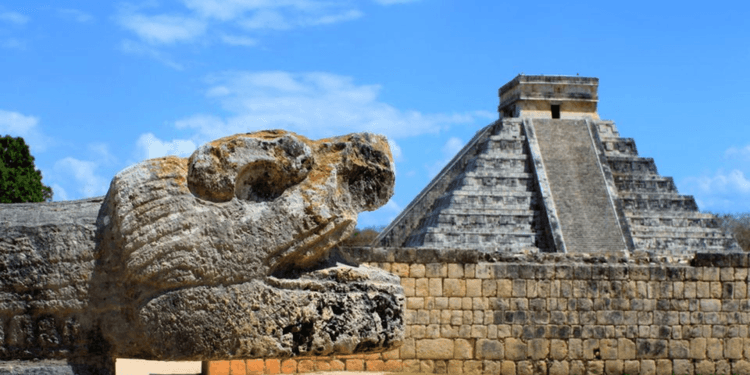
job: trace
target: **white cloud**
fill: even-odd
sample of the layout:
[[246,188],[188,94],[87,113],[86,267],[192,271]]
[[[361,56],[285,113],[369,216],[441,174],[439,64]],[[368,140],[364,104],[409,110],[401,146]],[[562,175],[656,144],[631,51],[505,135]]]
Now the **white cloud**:
[[89,150],[96,156],[100,164],[111,164],[116,161],[116,157],[111,153],[107,144],[103,143],[92,143],[88,145]]
[[[98,163],[93,161],[85,161],[77,159],[71,157],[67,157],[56,162],[53,169],[57,180],[74,181],[77,187],[77,194],[71,197],[63,188],[59,190],[65,195],[64,199],[71,198],[76,199],[97,196],[105,194],[109,186],[108,180],[96,173],[98,167]],[[54,187],[59,185],[53,184],[53,191],[57,192]]]
[[361,17],[364,15],[361,11],[352,9],[336,14],[326,15],[310,18],[302,22],[303,25],[318,25],[331,24],[335,23],[348,21],[356,19]]
[[67,192],[63,187],[58,184],[52,184],[51,186],[53,193],[53,200],[56,201],[63,201],[70,200],[70,198]]
[[146,43],[153,45],[167,45],[182,42],[190,42],[205,35],[218,38],[221,42],[231,45],[253,46],[257,44],[256,39],[250,36],[227,32],[226,27],[238,26],[248,31],[267,30],[286,30],[294,28],[333,24],[361,18],[364,14],[349,2],[340,2],[309,0],[182,0],[186,12],[179,14],[145,14],[142,9],[147,8],[153,13],[156,3],[139,7],[131,4],[122,4],[116,18],[120,25],[133,32]]
[[750,160],[750,145],[741,148],[731,147],[725,151],[725,157],[729,159]]
[[155,15],[151,16],[129,12],[125,12],[118,17],[119,23],[124,27],[134,32],[142,39],[151,44],[172,44],[178,42],[187,42],[192,40],[198,36],[204,34],[207,25],[204,21],[187,16],[169,15]]
[[256,11],[253,15],[240,21],[239,24],[246,29],[270,29],[281,30],[290,29],[292,26],[279,11],[268,9]]
[[58,9],[58,12],[62,17],[73,20],[77,22],[84,23],[93,20],[93,16],[91,14],[75,9]]
[[462,140],[456,137],[450,137],[446,142],[441,149],[442,157],[441,159],[426,167],[429,177],[432,178],[438,174],[456,155],[464,146],[465,144]]
[[1,41],[0,42],[0,47],[4,48],[13,49],[18,49],[23,50],[26,46],[26,42],[22,40],[15,38],[8,38]]
[[19,25],[23,25],[29,21],[29,17],[17,12],[7,11],[5,12],[0,12],[0,21],[10,22]]
[[42,134],[37,127],[39,120],[37,117],[24,115],[20,113],[4,110],[0,110],[0,136],[10,135],[16,137],[20,137],[24,138],[25,142],[30,146],[32,153],[45,150],[50,142],[48,137]]
[[140,159],[149,159],[171,155],[181,156],[183,157],[188,156],[194,152],[197,148],[194,142],[190,140],[184,140],[178,139],[167,142],[161,140],[151,133],[145,133],[140,136],[136,144],[136,150]]
[[357,85],[351,77],[319,72],[293,73],[278,71],[260,72],[227,72],[209,77],[210,86],[205,94],[232,115],[224,118],[203,114],[198,114],[179,120],[174,124],[181,129],[195,129],[202,139],[213,139],[217,136],[266,129],[282,128],[297,132],[312,138],[319,138],[355,132],[366,131],[385,135],[391,138],[405,137],[428,133],[436,133],[455,124],[467,124],[484,117],[484,113],[440,114],[426,114],[416,111],[400,110],[378,99],[380,85]]
[[750,210],[750,180],[747,179],[744,172],[738,169],[734,169],[727,172],[720,170],[713,176],[689,177],[684,179],[680,185],[682,191],[695,196],[700,209],[711,211],[731,212],[746,211]]
[[225,43],[230,45],[247,46],[254,46],[258,44],[258,41],[255,39],[247,37],[234,35],[221,35],[221,40]]
[[452,137],[443,145],[442,151],[444,155],[451,158],[457,154],[464,146],[464,142],[460,139],[456,137]]
[[175,62],[165,54],[154,48],[131,40],[124,40],[121,44],[120,48],[122,52],[138,55],[150,57],[176,70],[183,70],[184,68],[180,63]]
[[384,209],[392,212],[399,213],[401,212],[403,208],[399,205],[392,199],[390,199],[383,207]]
[[400,147],[393,139],[389,138],[388,141],[391,152],[394,159],[394,161],[401,161],[402,159],[402,151]]

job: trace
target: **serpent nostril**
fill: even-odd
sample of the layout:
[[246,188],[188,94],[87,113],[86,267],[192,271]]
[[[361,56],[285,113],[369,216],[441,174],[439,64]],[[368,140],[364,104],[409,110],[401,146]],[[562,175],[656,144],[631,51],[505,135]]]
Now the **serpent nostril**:
[[256,202],[267,202],[272,201],[280,196],[289,188],[301,182],[306,176],[306,174],[301,174],[284,167],[280,164],[265,160],[261,160],[249,164],[242,169],[235,180],[235,196],[239,199]]

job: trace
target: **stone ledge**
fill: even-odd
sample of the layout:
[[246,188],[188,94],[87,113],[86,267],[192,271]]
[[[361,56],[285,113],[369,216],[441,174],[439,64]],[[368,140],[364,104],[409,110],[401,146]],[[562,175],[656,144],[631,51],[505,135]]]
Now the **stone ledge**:
[[627,254],[612,255],[604,253],[598,254],[575,254],[553,253],[519,254],[509,254],[476,250],[456,249],[366,247],[334,248],[333,253],[350,262],[389,263],[447,263],[474,264],[482,262],[493,263],[525,263],[540,264],[563,263],[606,264],[652,265],[689,265],[695,267],[750,267],[750,253],[743,252],[699,253],[679,257],[657,254],[653,252],[638,252]]

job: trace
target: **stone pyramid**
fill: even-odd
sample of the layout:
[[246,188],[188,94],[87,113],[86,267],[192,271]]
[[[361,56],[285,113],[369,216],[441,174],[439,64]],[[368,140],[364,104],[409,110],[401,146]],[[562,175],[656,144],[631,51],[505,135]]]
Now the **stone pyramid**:
[[674,256],[689,255],[696,252],[739,251],[735,239],[721,231],[714,215],[700,213],[693,197],[679,194],[671,177],[660,176],[652,159],[639,156],[633,139],[620,137],[614,122],[600,120],[597,112],[598,78],[519,75],[500,89],[500,119],[480,130],[468,143],[379,236],[374,243],[379,246],[467,249],[511,253],[557,252],[576,253],[624,253],[637,251]]

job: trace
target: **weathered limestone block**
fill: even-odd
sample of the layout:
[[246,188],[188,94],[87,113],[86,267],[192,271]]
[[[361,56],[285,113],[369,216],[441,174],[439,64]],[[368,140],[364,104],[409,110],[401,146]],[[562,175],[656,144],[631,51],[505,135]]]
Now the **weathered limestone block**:
[[266,131],[225,137],[202,146],[189,158],[166,157],[144,161],[116,174],[105,197],[71,202],[10,205],[0,205],[0,326],[5,332],[0,344],[0,361],[40,359],[63,360],[71,364],[72,373],[105,373],[113,371],[113,357],[167,360],[203,360],[341,354],[388,350],[403,341],[404,295],[398,277],[376,268],[347,264],[342,256],[329,256],[330,249],[353,232],[358,212],[383,206],[393,193],[394,175],[392,158],[385,137],[364,133],[313,141],[286,131]]

